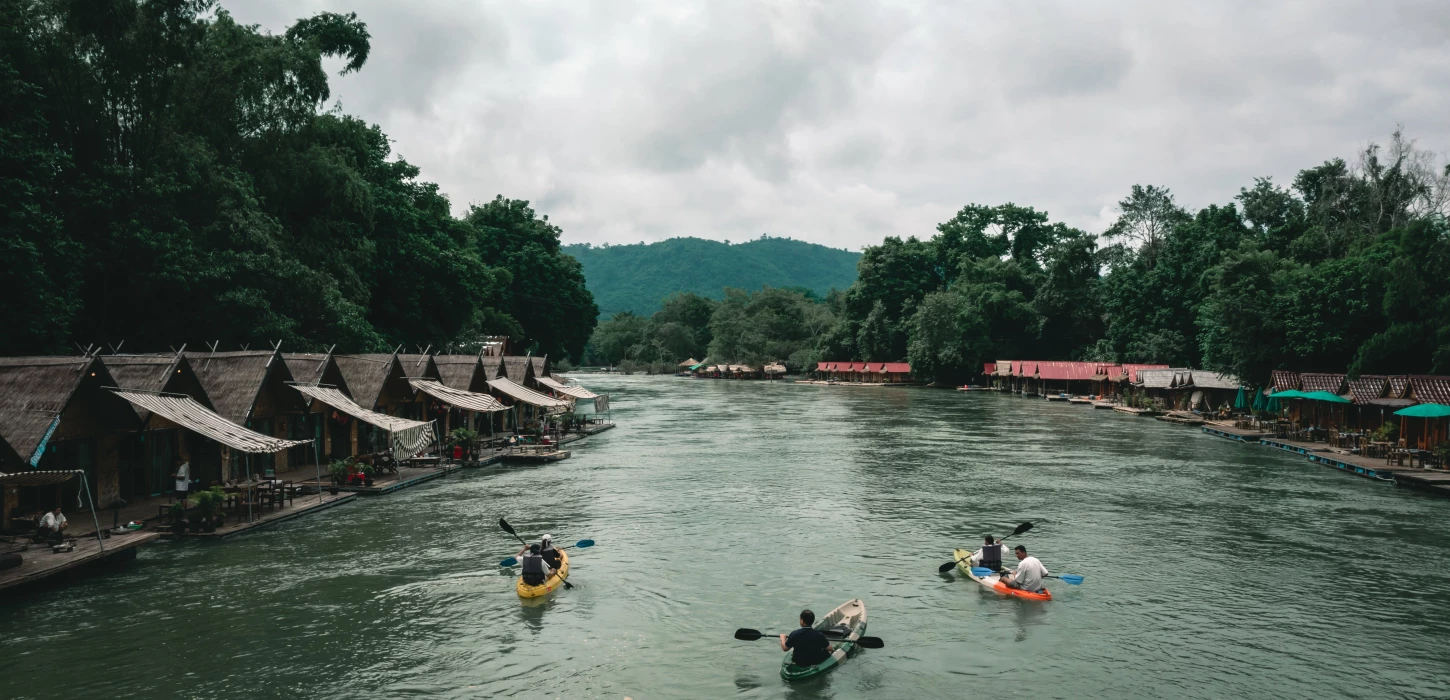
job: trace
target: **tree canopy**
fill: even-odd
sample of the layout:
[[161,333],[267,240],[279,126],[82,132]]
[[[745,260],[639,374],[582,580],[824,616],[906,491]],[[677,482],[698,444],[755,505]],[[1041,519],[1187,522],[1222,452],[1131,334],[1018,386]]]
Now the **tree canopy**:
[[1265,382],[1272,368],[1377,373],[1450,372],[1450,230],[1446,217],[1450,193],[1450,170],[1397,131],[1386,146],[1370,145],[1352,163],[1338,158],[1302,171],[1287,188],[1261,177],[1232,201],[1186,211],[1166,186],[1135,185],[1119,204],[1120,217],[1098,236],[1050,220],[1046,213],[1015,204],[966,206],[927,239],[890,237],[865,250],[838,324],[817,341],[825,356],[838,360],[910,360],[918,375],[953,383],[978,374],[983,363],[1002,358],[1154,362],[1229,371],[1251,382]]
[[323,106],[331,95],[323,58],[341,58],[343,74],[364,69],[371,47],[366,25],[354,14],[322,13],[300,20],[279,36],[237,23],[209,0],[0,0],[0,295],[0,354],[66,352],[73,342],[126,342],[127,349],[152,350],[216,339],[227,345],[279,340],[292,349],[380,350],[399,344],[464,345],[486,334],[512,334],[539,353],[580,356],[598,315],[577,263],[559,249],[559,230],[521,201],[498,198],[457,219],[437,185],[419,180],[419,169],[394,155],[380,128]]

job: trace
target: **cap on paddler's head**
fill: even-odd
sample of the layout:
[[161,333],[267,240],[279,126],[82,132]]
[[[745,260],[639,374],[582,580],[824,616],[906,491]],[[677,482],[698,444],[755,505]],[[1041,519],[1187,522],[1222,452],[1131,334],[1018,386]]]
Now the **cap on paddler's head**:
[[550,541],[551,539],[551,535],[549,534],[544,534],[541,539],[543,541]]

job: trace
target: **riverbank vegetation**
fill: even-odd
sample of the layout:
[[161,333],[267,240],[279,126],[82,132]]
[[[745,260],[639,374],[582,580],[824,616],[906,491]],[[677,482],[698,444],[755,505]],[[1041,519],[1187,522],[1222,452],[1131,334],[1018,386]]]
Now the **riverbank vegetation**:
[[560,230],[522,201],[498,196],[456,218],[436,185],[419,179],[419,169],[392,153],[388,137],[376,126],[324,106],[331,95],[323,58],[340,59],[343,74],[363,69],[371,50],[366,25],[352,14],[320,13],[274,35],[238,23],[211,2],[0,0],[0,299],[0,355],[73,352],[73,343],[125,342],[127,351],[163,350],[175,343],[220,340],[224,348],[281,340],[288,349],[386,350],[397,344],[467,347],[485,335],[510,334],[538,354],[579,357],[598,316],[578,263],[560,250]]
[[687,358],[709,358],[717,362],[750,364],[758,366],[781,359],[794,373],[808,369],[821,359],[818,340],[838,323],[844,296],[835,290],[822,299],[808,289],[767,287],[755,292],[727,288],[720,302],[690,292],[668,296],[657,313],[647,317],[623,312],[600,324],[590,342],[587,360],[595,364],[620,365],[623,369],[660,373],[675,372],[677,362]]
[[[1287,185],[1259,177],[1232,200],[1189,211],[1163,186],[1134,186],[1118,204],[1119,217],[1108,229],[1097,234],[1052,221],[1046,212],[1015,204],[967,205],[926,239],[890,237],[863,250],[856,283],[821,306],[836,318],[823,333],[818,325],[798,326],[811,336],[791,340],[792,371],[801,370],[805,359],[909,361],[917,375],[944,383],[968,380],[997,358],[1161,363],[1226,371],[1261,385],[1273,368],[1354,373],[1450,372],[1450,233],[1450,169],[1397,131],[1384,146],[1370,145],[1350,160],[1336,158],[1302,171]],[[755,342],[755,355],[725,343],[710,346],[712,362],[784,359],[783,349]],[[671,353],[669,344],[655,344],[659,360],[695,353]]]

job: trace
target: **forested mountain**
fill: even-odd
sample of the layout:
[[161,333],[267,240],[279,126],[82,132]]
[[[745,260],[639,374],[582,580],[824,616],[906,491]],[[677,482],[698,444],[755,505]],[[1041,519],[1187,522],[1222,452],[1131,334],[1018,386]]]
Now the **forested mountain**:
[[646,316],[661,308],[662,299],[674,292],[687,292],[722,300],[725,287],[756,290],[764,286],[805,288],[822,297],[832,288],[845,289],[853,283],[860,254],[786,238],[764,237],[738,244],[693,238],[675,238],[649,244],[592,246],[586,245],[566,246],[563,251],[581,261],[587,284],[604,318],[625,310]]
[[560,231],[522,201],[498,197],[456,219],[436,185],[418,179],[419,169],[391,154],[388,137],[376,126],[324,107],[330,93],[323,57],[341,58],[346,73],[363,69],[371,48],[366,25],[355,16],[324,13],[300,20],[278,36],[238,23],[209,0],[0,0],[0,330],[0,354],[74,352],[73,342],[126,342],[126,350],[148,351],[218,339],[224,348],[281,340],[285,349],[382,350],[399,343],[467,346],[484,334],[510,334],[541,354],[579,356],[598,316],[577,262],[560,251]]

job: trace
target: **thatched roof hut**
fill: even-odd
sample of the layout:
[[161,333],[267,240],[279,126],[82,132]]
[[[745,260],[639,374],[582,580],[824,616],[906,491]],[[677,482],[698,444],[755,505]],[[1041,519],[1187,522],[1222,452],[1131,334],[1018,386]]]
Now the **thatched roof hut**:
[[134,429],[138,422],[135,414],[124,400],[102,387],[113,386],[117,383],[100,359],[93,356],[52,356],[48,357],[0,357],[0,429],[0,464],[11,470],[26,465],[46,441],[86,435],[109,429]]
[[[117,388],[187,395],[205,407],[214,410],[214,406],[189,361],[181,354],[151,354],[147,355],[109,355],[100,357],[114,380]],[[144,423],[150,416],[150,411],[132,404],[133,410]]]
[[477,355],[436,355],[433,359],[442,384],[450,388],[487,394],[487,386],[482,363]]
[[350,398],[363,408],[371,410],[375,408],[385,383],[396,367],[393,354],[361,354],[359,355],[335,355],[334,359],[351,391]]
[[305,412],[306,404],[300,394],[285,386],[294,379],[281,353],[274,350],[259,351],[209,352],[189,352],[185,354],[207,394],[216,413],[236,424],[246,426],[248,420],[257,414],[273,415]]
[[502,358],[501,377],[507,378],[521,386],[528,386],[528,381],[533,375],[531,358],[524,356],[507,356]]
[[532,373],[535,378],[549,376],[547,356],[535,356],[530,358]]
[[495,379],[503,376],[503,358],[499,356],[485,356],[481,357],[481,362],[485,379]]

